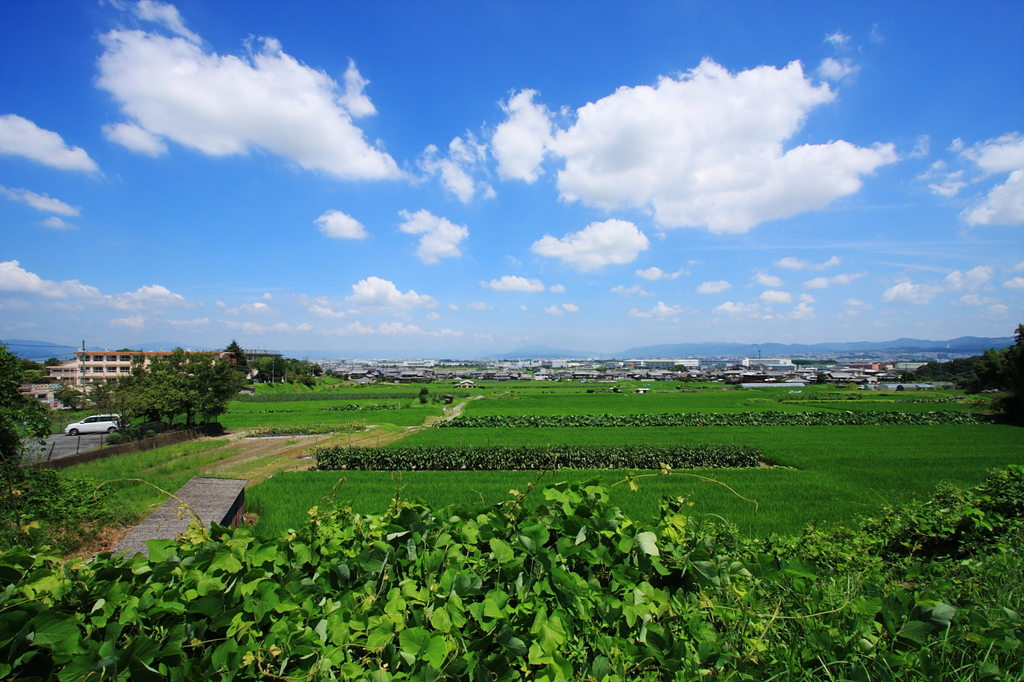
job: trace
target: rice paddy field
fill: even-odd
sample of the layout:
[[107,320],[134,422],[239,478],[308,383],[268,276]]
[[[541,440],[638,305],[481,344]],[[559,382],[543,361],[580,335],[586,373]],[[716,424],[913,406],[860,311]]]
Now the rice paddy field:
[[[967,487],[981,482],[990,468],[1024,463],[1024,429],[995,424],[915,426],[811,426],[660,428],[422,428],[401,441],[401,445],[456,445],[659,444],[737,443],[762,447],[767,465],[755,469],[672,472],[669,476],[639,471],[639,493],[622,484],[613,489],[613,500],[634,518],[655,516],[662,496],[687,496],[693,503],[693,513],[716,515],[738,525],[746,534],[796,533],[806,525],[845,522],[877,511],[883,505],[930,496],[941,482]],[[498,385],[477,391],[464,406],[463,415],[549,415],[837,411],[884,410],[981,412],[987,408],[989,400],[952,391],[882,392],[812,386],[795,393],[790,388],[728,389],[720,385],[654,384],[646,394],[631,393],[633,387],[648,387],[647,383],[620,384],[624,393],[611,393],[607,384]],[[289,472],[249,489],[248,506],[259,514],[258,531],[273,535],[303,522],[309,508],[332,499],[351,502],[356,512],[380,512],[397,493],[406,498],[421,498],[436,508],[476,501],[499,503],[537,478],[537,472],[381,472],[353,471],[345,472]],[[608,484],[624,481],[631,472],[559,470],[553,467],[538,483],[599,477]],[[539,493],[531,501],[543,503]]]

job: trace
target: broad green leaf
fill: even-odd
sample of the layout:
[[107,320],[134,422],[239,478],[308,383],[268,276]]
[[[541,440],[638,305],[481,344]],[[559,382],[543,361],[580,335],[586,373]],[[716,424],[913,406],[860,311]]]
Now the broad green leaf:
[[514,560],[514,551],[506,542],[498,538],[492,538],[489,542],[489,546],[494,554],[495,560],[499,565],[510,563]]
[[230,548],[222,545],[218,548],[210,565],[210,570],[223,570],[229,573],[236,573],[242,569],[242,564],[233,554]]
[[650,531],[647,531],[636,534],[636,542],[644,553],[650,556],[661,556],[657,545],[657,538],[656,534]]
[[927,635],[935,628],[932,624],[921,621],[910,620],[897,632],[897,636],[922,644],[926,643]]

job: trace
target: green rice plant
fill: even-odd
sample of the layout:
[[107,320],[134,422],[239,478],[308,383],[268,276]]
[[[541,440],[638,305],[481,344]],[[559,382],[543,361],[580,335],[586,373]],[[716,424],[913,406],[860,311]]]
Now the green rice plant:
[[315,449],[314,456],[319,470],[432,470],[437,471],[478,470],[543,470],[549,468],[576,469],[614,469],[725,468],[757,466],[761,460],[760,448],[733,445],[659,446],[642,445],[526,446],[497,445],[482,447],[424,446],[412,447],[393,444],[386,448],[328,446]]
[[[230,443],[225,439],[192,441],[142,452],[126,453],[73,466],[64,470],[61,475],[73,480],[86,479],[101,482],[105,488],[112,489],[116,504],[132,519],[150,511],[167,499],[167,495],[160,493],[154,486],[173,493],[195,475],[203,475],[209,465],[237,454],[237,449],[218,449]],[[153,485],[131,481],[124,479],[139,479]]]

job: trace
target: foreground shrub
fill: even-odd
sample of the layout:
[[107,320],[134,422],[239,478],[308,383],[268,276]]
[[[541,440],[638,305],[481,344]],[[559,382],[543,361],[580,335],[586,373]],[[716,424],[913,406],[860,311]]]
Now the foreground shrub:
[[[596,481],[512,493],[510,501],[491,507],[474,506],[437,513],[419,503],[396,500],[383,515],[359,515],[343,505],[310,511],[307,525],[275,540],[215,527],[209,536],[150,543],[150,558],[101,556],[91,563],[64,566],[42,553],[10,552],[0,557],[0,573],[8,584],[0,627],[0,676],[19,679],[323,680],[648,680],[1019,680],[1024,673],[1024,620],[1020,615],[1020,558],[1009,545],[992,554],[970,556],[974,585],[929,583],[930,577],[963,564],[908,560],[894,564],[851,555],[849,571],[809,559],[786,540],[757,543],[740,538],[728,525],[701,520],[683,498],[665,501],[658,523],[637,524],[608,503],[608,489]],[[544,499],[533,512],[524,501],[532,493]],[[855,529],[831,545],[855,540],[863,532]],[[1016,579],[1017,590],[995,589]]]
[[386,448],[348,447],[321,447],[314,450],[317,468],[323,470],[422,470],[447,471],[467,469],[486,470],[541,470],[562,468],[571,469],[660,469],[667,465],[672,468],[715,468],[754,467],[762,461],[761,448],[735,445],[659,446],[653,445],[602,445],[514,446],[492,445],[473,447],[447,446],[393,446]]

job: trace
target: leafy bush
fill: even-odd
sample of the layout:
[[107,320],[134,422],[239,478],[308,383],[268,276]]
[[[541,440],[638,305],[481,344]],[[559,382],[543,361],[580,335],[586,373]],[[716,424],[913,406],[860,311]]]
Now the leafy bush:
[[824,412],[806,412],[800,413],[767,411],[739,413],[694,413],[567,415],[521,415],[517,416],[499,415],[473,416],[461,415],[453,419],[435,423],[434,428],[496,428],[581,427],[690,427],[713,426],[816,426],[881,425],[927,425],[995,423],[989,416],[960,412],[928,412],[912,413],[896,411]]
[[[415,400],[421,395],[417,392],[375,392],[365,391],[356,393],[311,393],[239,395],[234,398],[237,402],[273,402],[296,401],[329,401],[352,400]],[[469,397],[471,393],[463,391],[456,391],[449,394],[459,398]]]
[[[972,555],[973,586],[947,581],[938,592],[922,578],[908,580],[908,570],[926,566],[919,562],[894,570],[878,561],[837,571],[802,556],[787,542],[748,544],[729,527],[691,515],[686,499],[666,500],[657,523],[636,523],[608,503],[608,489],[593,482],[562,483],[537,491],[512,491],[510,501],[492,507],[472,506],[437,514],[420,503],[397,501],[382,515],[356,515],[345,506],[309,510],[309,523],[275,540],[215,527],[207,540],[196,531],[183,541],[151,541],[149,558],[102,555],[92,562],[61,566],[54,557],[17,551],[0,556],[0,573],[9,584],[0,629],[0,676],[22,680],[69,679],[408,680],[704,680],[1019,680],[1024,672],[1024,619],[1020,614],[1020,560],[1008,546],[993,555]],[[528,494],[540,494],[544,502],[533,511],[523,502]],[[998,582],[1015,579],[1017,589],[995,591]]]
[[360,431],[365,427],[361,422],[346,422],[331,424],[297,424],[260,427],[249,432],[246,437],[259,437],[326,434],[342,432],[346,433]]
[[762,456],[761,448],[732,445],[661,446],[645,445],[597,446],[512,446],[494,445],[485,447],[425,446],[416,447],[392,446],[385,448],[345,447],[321,447],[314,450],[317,467],[322,470],[424,470],[447,471],[467,469],[490,470],[541,470],[558,468],[577,469],[660,469],[667,465],[672,468],[713,468],[758,466]]

